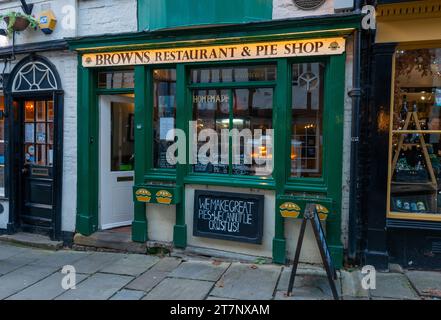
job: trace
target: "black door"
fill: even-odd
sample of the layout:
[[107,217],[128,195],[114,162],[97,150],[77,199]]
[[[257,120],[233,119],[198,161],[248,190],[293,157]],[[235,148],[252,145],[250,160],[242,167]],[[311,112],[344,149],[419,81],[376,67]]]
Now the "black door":
[[41,233],[53,236],[56,201],[54,190],[54,175],[56,174],[54,168],[54,162],[56,158],[55,123],[56,119],[54,101],[52,97],[37,99],[22,99],[17,101],[17,105],[19,109],[19,122],[18,157],[18,220],[19,225],[22,230]]

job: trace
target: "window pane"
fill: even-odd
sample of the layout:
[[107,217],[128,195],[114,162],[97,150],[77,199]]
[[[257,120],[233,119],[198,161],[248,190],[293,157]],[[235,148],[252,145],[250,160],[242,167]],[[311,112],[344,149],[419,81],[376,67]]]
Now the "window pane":
[[100,72],[98,75],[98,88],[103,89],[129,89],[134,88],[134,70],[123,70],[119,71]]
[[25,159],[25,163],[28,164],[34,164],[35,162],[35,145],[31,144],[25,144],[24,147]]
[[154,167],[164,169],[173,169],[177,166],[167,161],[167,153],[168,147],[174,143],[174,141],[167,141],[167,134],[170,130],[174,130],[176,125],[176,69],[158,69],[153,71],[154,85],[154,116],[153,120],[154,140]]
[[27,122],[31,122],[35,121],[34,116],[35,110],[35,106],[33,101],[26,101],[25,104],[25,121]]
[[132,171],[134,167],[134,141],[132,134],[134,111],[134,105],[130,103],[124,103],[112,102],[111,107],[111,171]]
[[[5,141],[4,122],[5,124],[4,118],[0,118],[0,196],[5,196],[5,182],[4,178],[5,158]],[[0,95],[0,112],[4,112],[5,108],[5,104],[4,97]]]
[[37,109],[36,116],[36,121],[41,122],[47,121],[46,120],[46,110],[45,101],[37,101],[36,104]]
[[323,118],[324,88],[324,72],[325,68],[324,64],[318,63],[307,63],[303,64],[294,64],[292,68],[292,120],[291,131],[291,177],[322,177],[322,158],[323,138],[322,134]]
[[[416,214],[441,214],[441,77],[441,49],[420,49],[405,51],[400,50],[396,53],[394,95],[393,125],[392,129],[397,131],[392,134],[391,184],[390,188],[391,196],[390,210],[394,212]],[[407,133],[398,133],[402,130]],[[430,133],[426,130],[436,131]]]
[[47,121],[49,122],[53,122],[54,120],[54,106],[53,101],[46,101],[47,105]]
[[44,123],[37,123],[36,126],[37,130],[36,135],[36,141],[38,144],[42,144],[46,143],[46,124]]
[[260,81],[276,81],[276,67],[273,65],[259,65],[257,66],[234,67],[218,68],[200,68],[191,70],[191,83],[220,83],[237,82]]
[[239,139],[235,140],[233,135],[233,158],[232,175],[255,175],[264,176],[271,175],[272,171],[272,146],[273,144],[271,132],[266,130],[272,129],[273,88],[254,88],[252,89],[237,89],[233,90],[234,103],[233,114],[233,128],[239,131]]
[[195,90],[192,95],[193,103],[193,120],[197,122],[197,133],[199,138],[197,144],[197,149],[198,155],[196,164],[193,167],[194,172],[225,174],[229,174],[229,168],[228,164],[229,160],[229,141],[228,136],[222,140],[222,129],[229,131],[229,117],[230,99],[228,90]]

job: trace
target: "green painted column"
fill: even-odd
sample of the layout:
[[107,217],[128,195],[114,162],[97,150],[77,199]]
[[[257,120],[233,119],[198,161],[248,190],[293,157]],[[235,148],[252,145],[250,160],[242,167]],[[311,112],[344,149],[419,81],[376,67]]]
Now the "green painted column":
[[[147,125],[148,121],[147,102],[148,97],[146,93],[151,84],[146,75],[146,67],[142,66],[135,66],[135,116],[134,120],[135,124],[135,184],[140,184],[144,183],[144,176],[146,172],[146,159],[148,158],[147,149],[147,143],[146,139],[148,130]],[[134,219],[132,223],[132,240],[135,242],[146,242],[148,239],[148,226],[146,210],[146,204],[144,203],[135,202],[134,207]]]
[[329,113],[328,127],[323,130],[328,133],[327,138],[327,144],[328,148],[332,147],[328,152],[328,157],[327,161],[329,165],[327,174],[328,196],[334,200],[334,215],[329,215],[326,223],[327,239],[332,258],[336,268],[341,268],[343,263],[343,246],[341,240],[341,216],[342,194],[342,172],[343,154],[344,108],[345,82],[345,68],[346,54],[335,56],[330,58],[326,79],[326,97],[325,106],[333,106]]
[[[290,127],[287,121],[287,110],[289,107],[289,88],[290,82],[288,79],[290,73],[288,69],[289,65],[287,59],[280,59],[277,63],[277,84],[275,94],[275,102],[273,108],[273,123],[275,132],[273,157],[274,161],[274,169],[273,173],[276,184],[276,194],[283,194],[286,181],[286,168],[287,150],[286,146],[287,132],[290,132]],[[284,219],[278,212],[276,207],[274,211],[275,225],[275,235],[273,241],[273,262],[283,264],[286,262],[286,245]]]
[[[174,227],[173,240],[175,247],[184,248],[187,246],[187,226],[185,222],[185,194],[184,177],[186,176],[188,164],[176,164],[176,183],[177,187],[180,187],[182,201],[176,205],[176,223]],[[188,125],[189,117],[192,113],[191,110],[185,110],[188,108],[186,98],[186,79],[185,66],[181,64],[177,66],[177,73],[176,77],[177,81],[176,86],[176,98],[177,102],[176,119],[176,128],[185,131],[188,141]],[[189,156],[188,152],[186,158],[188,163]]]
[[77,88],[78,106],[77,111],[78,123],[77,130],[78,144],[77,157],[78,161],[77,168],[77,204],[76,231],[86,236],[90,235],[98,229],[98,195],[97,174],[97,152],[98,138],[96,124],[98,120],[96,113],[96,98],[94,92],[95,85],[93,73],[90,69],[82,67],[81,57],[79,54],[78,61],[78,69]]

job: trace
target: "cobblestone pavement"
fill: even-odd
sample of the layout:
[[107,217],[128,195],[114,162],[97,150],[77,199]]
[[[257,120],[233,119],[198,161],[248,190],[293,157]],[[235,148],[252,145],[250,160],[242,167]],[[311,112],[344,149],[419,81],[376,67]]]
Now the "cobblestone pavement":
[[[188,300],[206,299],[210,300],[221,299],[230,300],[239,299],[286,300],[333,299],[324,270],[317,266],[301,265],[295,283],[294,296],[286,297],[290,267],[268,264],[231,262],[193,257],[161,257],[150,255],[92,252],[80,252],[68,250],[49,251],[0,243],[0,298],[13,300],[22,299],[41,299],[72,300],[77,299],[146,300],[165,299]],[[340,271],[336,284],[343,299],[441,299],[441,272],[401,271],[377,274],[376,290],[364,290],[361,286],[362,275],[359,270],[351,271]],[[68,264],[76,269],[76,288],[65,290],[62,286],[63,281],[69,284],[61,270]]]

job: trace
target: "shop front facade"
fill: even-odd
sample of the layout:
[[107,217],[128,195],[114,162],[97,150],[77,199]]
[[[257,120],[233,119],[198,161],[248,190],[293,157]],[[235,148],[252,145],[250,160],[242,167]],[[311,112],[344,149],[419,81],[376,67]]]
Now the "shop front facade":
[[[367,122],[371,131],[369,143],[371,146],[369,160],[370,166],[368,187],[378,191],[366,195],[364,211],[367,221],[365,259],[367,263],[386,269],[389,262],[395,262],[407,267],[441,269],[441,238],[440,191],[439,183],[440,167],[439,137],[441,132],[439,109],[441,105],[441,17],[441,1],[380,1],[377,10],[377,29],[373,55],[372,91]],[[375,155],[371,152],[375,145]]]
[[[279,264],[292,259],[303,211],[307,203],[321,204],[320,216],[325,227],[330,251],[336,265],[341,268],[347,246],[349,158],[352,100],[347,94],[352,88],[353,40],[362,20],[358,14],[334,14],[308,18],[279,20],[232,25],[150,31],[110,36],[69,39],[70,48],[78,53],[78,185],[76,231],[84,235],[121,226],[131,225],[133,241],[172,243],[177,249],[190,247],[271,258]],[[308,229],[302,256],[302,261],[321,262],[312,232]]]

